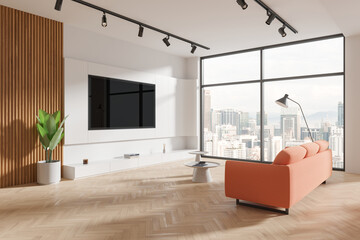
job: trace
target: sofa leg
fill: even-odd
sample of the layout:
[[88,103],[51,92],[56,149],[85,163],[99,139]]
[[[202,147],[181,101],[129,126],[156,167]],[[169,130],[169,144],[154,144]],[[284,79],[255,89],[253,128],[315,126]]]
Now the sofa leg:
[[284,214],[289,215],[289,208],[285,208],[285,210],[282,210],[274,208],[264,206],[260,205],[257,205],[245,202],[240,202],[240,200],[238,199],[236,199],[236,205],[240,205],[249,207],[261,209],[269,211],[271,211]]
[[322,181],[322,184],[326,184],[326,179],[323,183]]

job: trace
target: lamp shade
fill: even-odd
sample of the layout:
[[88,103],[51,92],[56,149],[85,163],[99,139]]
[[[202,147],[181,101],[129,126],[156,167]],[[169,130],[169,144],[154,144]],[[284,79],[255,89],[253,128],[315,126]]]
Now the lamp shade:
[[275,101],[277,104],[285,108],[288,108],[287,104],[288,94],[285,94],[284,97],[281,98]]

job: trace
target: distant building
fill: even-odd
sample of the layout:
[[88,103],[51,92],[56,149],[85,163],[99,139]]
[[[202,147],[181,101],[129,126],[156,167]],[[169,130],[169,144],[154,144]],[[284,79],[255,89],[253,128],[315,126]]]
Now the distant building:
[[[270,126],[264,126],[264,139],[266,138],[270,138],[274,136],[275,136],[274,133],[274,126],[272,125],[268,125]],[[260,137],[259,138],[260,140]]]
[[240,144],[239,147],[235,148],[228,148],[224,149],[224,157],[232,158],[245,159],[246,159],[246,149],[245,144]]
[[228,140],[232,139],[237,135],[236,132],[236,126],[228,125],[222,125],[220,126],[216,126],[216,134],[218,139],[223,140]]
[[293,141],[288,141],[285,143],[285,147],[287,147],[298,146],[308,142],[311,142],[311,140],[295,140]]
[[283,138],[283,143],[285,147],[286,142],[289,141],[300,140],[301,138],[301,130],[300,126],[301,122],[300,112],[298,108],[282,108],[280,125],[281,130],[281,134]]
[[270,155],[268,160],[273,162],[276,156],[283,148],[283,142],[282,137],[278,136],[274,136],[271,140],[270,143],[270,148],[269,155]]
[[249,127],[249,113],[247,112],[243,112],[233,109],[221,109],[223,110],[213,111],[212,114],[212,131],[215,131],[216,126],[219,125],[227,125],[236,126],[236,131],[237,135],[242,135],[244,130]]
[[267,139],[266,138],[263,145],[264,147],[264,151],[263,160],[267,162],[271,161],[270,148],[271,148],[270,146],[271,142]]
[[257,131],[256,124],[256,119],[249,119],[248,121],[248,125],[249,133],[252,135],[256,135]]
[[[260,126],[261,125],[260,112],[257,112],[256,117],[256,122],[257,126]],[[268,116],[266,112],[263,116],[263,121],[265,127],[268,123]]]
[[246,128],[249,126],[249,113],[247,112],[242,112],[240,120],[240,127],[241,129]]
[[222,124],[225,125],[229,125],[236,126],[239,118],[239,111],[237,111],[233,109],[224,109],[226,110],[221,110],[221,114]]
[[216,127],[217,125],[221,125],[223,124],[222,121],[221,112],[217,110],[212,109],[211,112],[211,131],[214,132],[216,131]]
[[204,144],[204,151],[209,153],[208,154],[208,155],[213,156],[214,156],[213,149],[213,142],[211,141],[205,141]]
[[338,105],[338,119],[337,126],[339,127],[343,127],[344,125],[344,106],[342,102],[339,102]]
[[322,135],[322,139],[328,141],[329,141],[331,126],[333,125],[328,121],[326,121],[321,123],[321,128],[320,130]]
[[247,135],[241,135],[243,136],[239,136],[241,137],[239,138],[242,143],[245,143],[246,148],[249,148],[250,149],[255,147],[255,141],[257,140],[257,136]]
[[216,151],[217,151],[217,155],[216,156],[224,157],[225,151],[225,149],[231,148],[233,147],[231,142],[229,141],[223,140],[219,140],[218,143]]
[[344,147],[344,129],[339,127],[333,126],[335,127],[331,127],[331,132],[329,140],[329,148],[332,150],[333,154],[334,157],[338,157],[342,158],[343,157]]
[[204,106],[203,112],[204,122],[203,120],[204,125],[203,128],[205,129],[211,130],[211,94],[210,90],[205,90],[204,93],[204,97],[203,95],[204,102],[203,106]]
[[[323,137],[322,133],[320,128],[310,128],[312,139],[313,137],[314,141],[320,140],[324,140]],[[311,140],[307,127],[301,127],[301,140],[306,140],[311,141]]]
[[274,136],[282,136],[282,129],[280,128],[274,128]]

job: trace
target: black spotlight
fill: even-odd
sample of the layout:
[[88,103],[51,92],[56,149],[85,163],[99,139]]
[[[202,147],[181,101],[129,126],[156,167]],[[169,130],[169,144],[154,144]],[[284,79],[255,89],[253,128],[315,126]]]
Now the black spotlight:
[[197,46],[192,44],[191,47],[191,53],[194,54],[195,50],[196,52]]
[[248,4],[244,1],[246,0],[237,0],[237,2],[242,8],[244,11],[248,6]]
[[163,41],[166,45],[168,48],[170,45],[170,44],[169,40],[170,36],[169,35],[163,39]]
[[105,13],[104,11],[102,18],[102,24],[100,24],[104,27],[107,27],[107,18]]
[[285,26],[284,26],[280,28],[279,29],[278,31],[282,37],[285,37],[287,35],[285,31]]
[[138,37],[142,37],[143,35],[144,27],[140,25],[139,24],[139,28]]
[[63,0],[56,0],[55,9],[55,10],[60,11],[61,11],[61,7],[62,7]]
[[266,22],[267,25],[270,25],[275,18],[275,14],[271,13],[267,16],[269,16]]

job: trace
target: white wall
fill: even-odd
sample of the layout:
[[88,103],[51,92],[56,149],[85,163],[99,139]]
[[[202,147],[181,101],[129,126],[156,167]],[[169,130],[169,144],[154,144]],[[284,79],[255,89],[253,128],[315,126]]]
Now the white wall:
[[183,79],[187,78],[186,59],[181,57],[176,56],[130,43],[118,39],[112,38],[65,24],[64,25],[64,57],[76,59],[110,66],[114,66],[166,76]]
[[197,142],[196,143],[192,144],[196,146],[196,148],[200,149],[200,58],[198,57],[194,57],[190,58],[187,58],[186,64],[187,74],[187,78],[190,79],[196,79],[196,108],[193,108],[193,113],[194,119],[191,120],[195,122],[195,130],[197,138],[193,140]]
[[[65,129],[64,164],[81,163],[83,158],[87,158],[91,161],[96,160],[103,160],[121,156],[125,153],[133,153],[148,154],[161,152],[164,143],[168,151],[182,149],[193,149],[197,147],[196,92],[196,80],[183,80],[187,75],[187,60],[182,58],[135,45],[115,39],[65,25],[64,32],[65,80],[65,115],[69,114]],[[127,80],[152,83],[156,85],[156,129],[147,129],[92,131],[88,131],[88,74],[98,75]]]
[[360,155],[356,148],[359,148],[360,124],[360,109],[359,105],[360,101],[360,96],[359,92],[360,88],[360,69],[359,65],[360,61],[360,35],[355,35],[357,36],[345,37],[345,45],[345,87],[345,155],[345,167],[346,172],[356,173],[360,174]]

